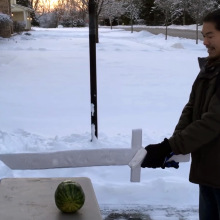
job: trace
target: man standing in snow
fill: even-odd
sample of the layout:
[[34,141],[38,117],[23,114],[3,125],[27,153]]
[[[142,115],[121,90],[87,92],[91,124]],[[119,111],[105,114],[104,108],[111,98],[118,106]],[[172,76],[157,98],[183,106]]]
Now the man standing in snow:
[[190,182],[198,184],[200,188],[199,201],[199,214],[200,220],[220,220],[220,9],[219,9],[209,14],[204,18],[202,32],[204,39],[204,44],[208,51],[209,56],[205,58],[199,58],[200,71],[192,87],[192,90],[188,102],[183,109],[182,113],[172,136],[168,139],[165,138],[164,141],[158,144],[148,145],[145,149],[147,150],[147,154],[141,165],[144,169],[145,167],[152,168],[167,168],[166,159],[172,151],[175,155],[191,153],[192,160],[189,178]]

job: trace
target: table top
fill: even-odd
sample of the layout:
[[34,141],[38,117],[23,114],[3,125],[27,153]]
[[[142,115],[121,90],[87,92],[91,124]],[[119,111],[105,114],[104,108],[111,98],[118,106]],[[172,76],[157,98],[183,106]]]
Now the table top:
[[[0,183],[0,219],[5,220],[71,220],[102,220],[100,211],[92,184],[90,179],[85,177],[78,177],[74,178],[12,178],[2,179]],[[71,180],[79,183],[82,187],[84,191],[85,195],[85,202],[82,208],[75,213],[63,213],[56,207],[55,203],[54,194],[58,184],[65,180]]]

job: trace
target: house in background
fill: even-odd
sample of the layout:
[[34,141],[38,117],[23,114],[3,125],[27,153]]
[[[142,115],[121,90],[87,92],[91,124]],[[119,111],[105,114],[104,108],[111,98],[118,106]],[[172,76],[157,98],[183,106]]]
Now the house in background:
[[24,22],[25,28],[25,30],[30,30],[31,28],[31,18],[30,13],[33,12],[33,9],[26,7],[23,6],[16,3],[16,0],[11,0],[11,12],[12,20],[18,22]]
[[[15,21],[19,23],[21,22],[24,23],[24,29],[26,30],[30,30],[31,28],[31,20],[30,13],[34,10],[27,7],[25,7],[16,3],[16,0],[0,0],[0,13],[6,14],[10,16],[13,22],[14,21]],[[6,38],[10,37],[13,32],[13,27],[10,25],[9,25],[2,28],[0,28],[0,37],[4,37]]]

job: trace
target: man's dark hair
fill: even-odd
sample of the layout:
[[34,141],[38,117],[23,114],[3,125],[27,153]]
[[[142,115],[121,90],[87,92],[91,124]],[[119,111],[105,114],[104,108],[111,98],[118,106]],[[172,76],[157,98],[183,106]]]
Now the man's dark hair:
[[218,9],[210,13],[204,17],[203,22],[210,22],[215,24],[215,28],[220,31],[220,9]]

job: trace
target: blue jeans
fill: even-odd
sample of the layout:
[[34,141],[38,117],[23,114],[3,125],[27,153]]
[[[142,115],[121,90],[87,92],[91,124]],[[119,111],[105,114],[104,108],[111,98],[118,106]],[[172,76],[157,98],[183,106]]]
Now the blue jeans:
[[201,185],[199,185],[200,189],[199,198],[199,219],[202,220],[220,220],[220,188],[215,188],[207,186]]

